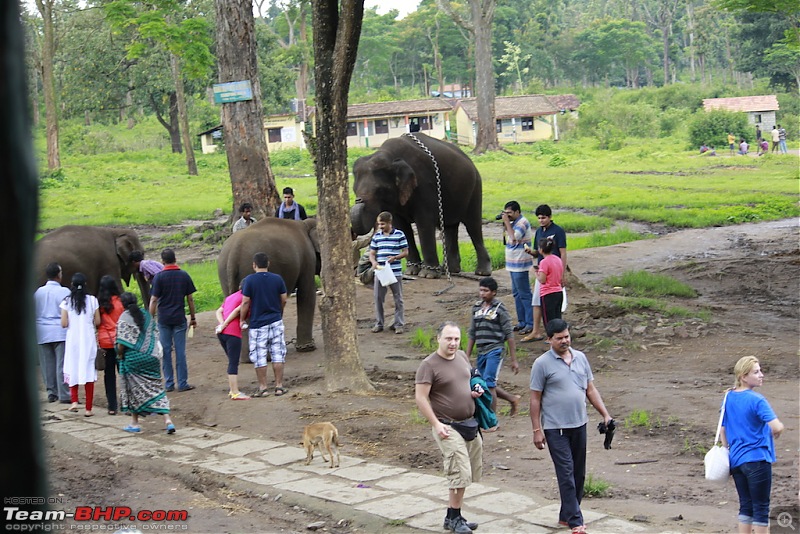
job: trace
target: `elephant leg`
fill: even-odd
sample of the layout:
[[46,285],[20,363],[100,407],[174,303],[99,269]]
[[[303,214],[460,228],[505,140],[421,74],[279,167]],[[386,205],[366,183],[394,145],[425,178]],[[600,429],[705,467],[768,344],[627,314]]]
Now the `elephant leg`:
[[249,352],[249,335],[248,330],[242,330],[242,340],[240,356],[240,363],[250,363]]
[[409,246],[408,251],[408,255],[406,259],[406,264],[405,273],[412,275],[416,275],[420,273],[421,267],[421,260],[414,233],[413,228],[409,225],[398,221],[397,228],[404,232]]
[[297,281],[298,290],[296,299],[297,301],[297,322],[295,347],[298,352],[306,352],[315,350],[316,348],[314,340],[312,336],[312,331],[316,306],[316,288],[313,274],[310,275],[307,274]]
[[491,259],[484,243],[480,218],[464,223],[475,249],[477,262],[475,274],[483,276],[489,276],[492,272],[492,268]]
[[458,224],[455,225],[447,226],[444,232],[445,250],[447,261],[447,266],[450,273],[456,274],[461,272],[461,262],[458,238]]
[[423,270],[420,274],[421,277],[430,278],[439,278],[442,274],[438,271],[439,263],[438,254],[436,246],[436,228],[432,225],[421,225],[418,223],[419,236],[424,263]]

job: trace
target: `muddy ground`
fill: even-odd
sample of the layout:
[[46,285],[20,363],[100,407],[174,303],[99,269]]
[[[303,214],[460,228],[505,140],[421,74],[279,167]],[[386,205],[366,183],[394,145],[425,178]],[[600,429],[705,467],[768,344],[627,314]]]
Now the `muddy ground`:
[[[798,419],[800,256],[797,220],[673,232],[654,239],[604,248],[569,252],[569,307],[564,317],[573,325],[574,346],[586,353],[594,369],[596,384],[613,416],[621,423],[611,450],[602,449],[602,436],[594,432],[600,417],[591,411],[588,472],[611,485],[602,497],[586,498],[583,506],[639,522],[647,531],[730,532],[736,528],[737,495],[732,483],[718,487],[703,480],[702,453],[712,444],[722,392],[732,384],[732,366],[740,356],[757,355],[767,376],[762,390],[787,428],[778,442],[772,494],[773,516],[788,509],[798,522]],[[190,381],[197,390],[170,394],[175,424],[210,427],[267,439],[299,444],[304,424],[328,419],[338,425],[344,453],[437,475],[441,463],[427,427],[414,417],[414,371],[426,352],[410,346],[415,329],[430,329],[447,318],[467,325],[470,305],[478,297],[475,277],[453,277],[454,287],[441,295],[447,280],[409,280],[405,282],[407,334],[373,333],[372,289],[356,284],[360,357],[377,392],[364,396],[325,393],[323,370],[324,344],[317,316],[314,332],[318,350],[299,354],[290,345],[284,384],[291,388],[287,395],[233,403],[227,399],[226,359],[215,337],[213,311],[198,315],[199,329],[188,343]],[[169,509],[191,508],[190,532],[301,532],[313,521],[325,520],[327,532],[370,531],[350,523],[345,510],[314,508],[311,503],[265,498],[234,487],[229,478],[149,464],[146,460],[116,457],[64,438],[46,443],[53,495],[62,497],[65,507],[89,504]],[[557,502],[557,486],[548,454],[533,447],[527,406],[529,370],[534,359],[548,348],[543,342],[521,343],[519,375],[504,369],[500,380],[506,389],[523,397],[521,414],[510,418],[507,405],[501,404],[499,432],[485,435],[484,482]],[[667,274],[691,285],[700,295],[695,299],[670,299],[670,304],[697,312],[678,318],[650,310],[623,311],[612,303],[618,291],[603,284],[605,277],[634,268]],[[140,229],[152,258],[160,245],[158,237],[171,229]],[[214,247],[178,249],[179,262],[214,255]],[[239,383],[245,391],[256,390],[255,374],[250,364],[242,364]],[[508,273],[497,271],[501,299],[513,310]],[[648,411],[647,426],[625,425],[633,411]],[[292,338],[297,319],[291,299],[286,313],[287,335]],[[97,412],[105,416],[101,379],[96,397]],[[384,524],[383,532],[403,532],[406,527]],[[487,240],[497,236],[496,226],[486,226]],[[122,427],[128,418],[117,416]]]

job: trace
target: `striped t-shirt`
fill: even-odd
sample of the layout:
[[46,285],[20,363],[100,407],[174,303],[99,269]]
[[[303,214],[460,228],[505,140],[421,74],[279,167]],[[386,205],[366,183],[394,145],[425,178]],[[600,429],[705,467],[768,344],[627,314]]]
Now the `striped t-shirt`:
[[533,257],[524,251],[524,244],[531,245],[531,226],[528,220],[521,216],[511,224],[514,235],[508,237],[505,250],[505,264],[506,270],[510,272],[528,272],[533,265]]
[[[377,231],[373,236],[370,243],[370,249],[376,251],[376,260],[379,265],[383,265],[387,260],[390,257],[399,255],[403,250],[408,248],[408,243],[405,235],[402,231],[395,228],[389,235]],[[399,280],[402,274],[402,265],[401,260],[395,260],[390,263],[394,274]]]

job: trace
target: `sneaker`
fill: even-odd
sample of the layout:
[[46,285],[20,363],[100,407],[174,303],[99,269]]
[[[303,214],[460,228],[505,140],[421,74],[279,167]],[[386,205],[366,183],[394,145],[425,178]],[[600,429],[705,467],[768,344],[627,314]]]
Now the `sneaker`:
[[457,534],[471,534],[472,531],[478,528],[478,524],[473,522],[468,522],[462,515],[454,519],[445,518],[443,528],[452,531]]
[[165,429],[167,434],[173,434],[176,432],[176,428],[174,424],[172,423],[170,423],[166,425],[166,429]]
[[59,398],[55,395],[52,394],[48,396],[48,403],[53,403],[57,401],[58,399]]
[[383,327],[381,326],[376,325],[371,329],[372,333],[378,333],[383,331]]
[[189,391],[195,389],[195,386],[191,385],[187,385],[186,387],[182,388],[179,389],[179,392],[184,392]]
[[174,392],[175,388],[173,387],[168,387],[164,390],[167,392]]
[[238,392],[240,393],[230,395],[232,401],[233,400],[250,400],[251,397],[241,392]]

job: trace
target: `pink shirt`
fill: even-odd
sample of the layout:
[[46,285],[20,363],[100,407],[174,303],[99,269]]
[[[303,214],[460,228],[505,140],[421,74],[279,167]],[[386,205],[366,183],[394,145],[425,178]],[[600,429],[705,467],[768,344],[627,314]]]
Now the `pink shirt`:
[[546,282],[540,286],[540,295],[543,296],[562,291],[563,264],[561,258],[553,254],[551,254],[539,262],[539,272],[543,272],[546,276]]
[[[226,298],[222,306],[223,312],[223,320],[226,320],[231,313],[242,303],[242,291],[237,291]],[[241,338],[242,336],[240,325],[238,318],[231,322],[221,333]]]

